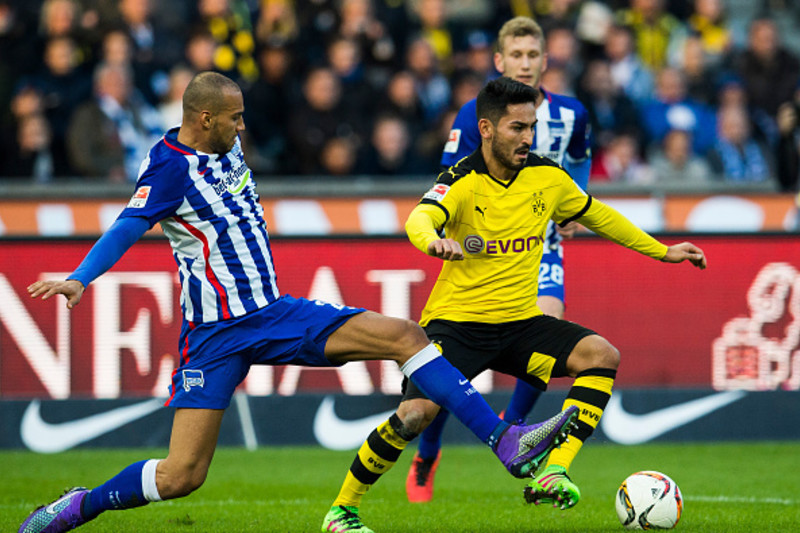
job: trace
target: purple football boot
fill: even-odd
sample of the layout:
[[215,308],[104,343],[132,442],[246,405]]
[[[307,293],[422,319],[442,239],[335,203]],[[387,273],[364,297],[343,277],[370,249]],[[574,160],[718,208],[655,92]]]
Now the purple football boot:
[[564,411],[541,423],[532,425],[512,425],[507,428],[500,437],[495,452],[510,473],[516,477],[523,478],[533,474],[551,452],[567,440],[568,434],[577,427],[575,422],[579,414],[579,409],[575,406],[570,406]]
[[60,498],[45,506],[40,507],[30,514],[20,527],[18,533],[59,533],[74,529],[87,521],[81,513],[81,506],[89,490],[82,487],[77,487],[67,491]]

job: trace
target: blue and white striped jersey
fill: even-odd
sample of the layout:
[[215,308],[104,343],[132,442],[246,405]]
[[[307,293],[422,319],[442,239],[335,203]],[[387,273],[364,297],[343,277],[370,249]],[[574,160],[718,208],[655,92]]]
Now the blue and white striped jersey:
[[[576,98],[551,93],[541,89],[545,98],[536,111],[537,122],[535,128],[534,143],[530,150],[537,155],[548,158],[558,163],[566,169],[573,179],[582,189],[586,191],[589,177],[589,165],[591,157],[589,116],[585,108]],[[455,119],[441,157],[441,166],[446,169],[469,155],[480,146],[481,140],[477,122],[476,101],[475,98],[462,106]],[[556,246],[561,239],[552,223],[548,225],[546,239],[548,245]]]
[[266,225],[250,169],[246,166],[239,139],[226,155],[208,154],[191,149],[177,141],[178,128],[173,128],[151,149],[140,168],[136,191],[120,217],[144,217],[152,227],[159,221],[170,242],[178,268],[181,287],[181,304],[186,320],[193,323],[206,323],[240,316],[264,307],[280,297]]

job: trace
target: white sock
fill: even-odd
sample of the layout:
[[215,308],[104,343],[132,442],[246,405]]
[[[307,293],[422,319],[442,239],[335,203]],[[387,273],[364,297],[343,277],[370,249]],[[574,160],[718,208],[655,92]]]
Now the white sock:
[[156,459],[151,459],[144,464],[142,472],[142,488],[145,499],[149,502],[154,502],[163,501],[158,491],[156,483],[156,474],[157,466],[160,460]]
[[406,377],[410,378],[413,373],[426,364],[438,357],[441,357],[441,354],[437,348],[431,343],[414,355],[402,365],[400,369]]

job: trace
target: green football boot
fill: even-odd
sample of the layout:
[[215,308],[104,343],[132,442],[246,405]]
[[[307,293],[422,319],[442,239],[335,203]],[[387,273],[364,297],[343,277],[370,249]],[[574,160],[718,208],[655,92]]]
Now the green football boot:
[[322,533],[374,533],[374,531],[363,524],[358,514],[358,508],[351,506],[333,506],[324,519],[321,530]]
[[524,490],[524,497],[527,503],[538,505],[548,503],[563,510],[568,509],[576,505],[580,499],[580,491],[576,484],[571,480],[563,466],[551,465],[546,468],[533,479]]

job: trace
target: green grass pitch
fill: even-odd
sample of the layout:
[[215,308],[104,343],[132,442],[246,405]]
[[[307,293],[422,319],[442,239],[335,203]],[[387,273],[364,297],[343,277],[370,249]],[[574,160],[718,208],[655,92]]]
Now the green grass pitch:
[[[629,474],[642,469],[659,470],[671,476],[679,484],[685,499],[684,513],[676,531],[723,532],[800,531],[800,442],[770,443],[656,444],[627,447],[590,442],[576,459],[571,472],[584,496],[578,506],[568,511],[525,505],[522,498],[523,481],[510,477],[487,449],[479,446],[446,446],[438,474],[434,501],[428,504],[408,504],[404,493],[405,476],[414,450],[407,450],[398,463],[367,495],[360,511],[366,524],[380,533],[439,532],[589,532],[622,531],[614,510],[614,495],[619,484]],[[317,532],[355,453],[334,452],[314,447],[290,448],[261,448],[254,452],[226,447],[218,450],[205,485],[190,497],[123,512],[108,512],[79,530],[89,532]],[[165,450],[82,450],[47,456],[17,451],[0,453],[0,531],[15,531],[30,510],[56,496],[63,488],[76,484],[95,486],[135,460],[163,456]]]

